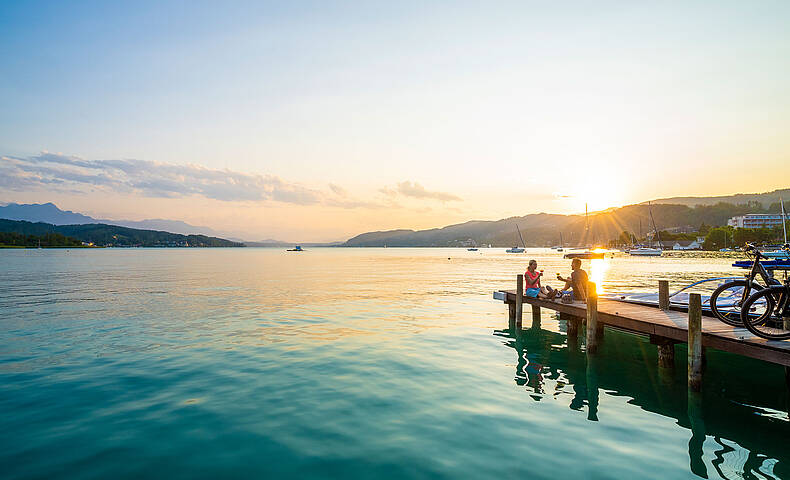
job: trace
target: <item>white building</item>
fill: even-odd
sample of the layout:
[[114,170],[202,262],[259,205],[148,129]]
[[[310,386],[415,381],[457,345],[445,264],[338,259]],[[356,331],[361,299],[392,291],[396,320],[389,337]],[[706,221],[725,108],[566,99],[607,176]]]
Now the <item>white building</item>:
[[737,228],[769,228],[782,224],[782,214],[749,214],[745,215],[732,217],[728,221],[727,225]]

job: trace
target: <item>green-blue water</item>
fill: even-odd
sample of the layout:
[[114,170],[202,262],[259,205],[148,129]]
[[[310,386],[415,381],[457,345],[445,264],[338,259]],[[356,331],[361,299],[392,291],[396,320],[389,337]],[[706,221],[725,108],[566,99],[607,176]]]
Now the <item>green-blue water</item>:
[[[507,309],[491,298],[492,290],[511,286],[530,258],[537,258],[548,279],[568,271],[568,261],[546,250],[513,256],[499,250],[427,249],[315,249],[298,254],[270,249],[107,249],[99,250],[0,250],[0,478],[545,478],[790,478],[788,399],[782,367],[710,351],[702,395],[689,401],[685,385],[685,348],[677,346],[675,373],[658,370],[655,349],[645,339],[608,330],[599,356],[588,363],[583,344],[568,346],[564,323],[545,311],[541,330],[528,330],[517,338],[507,330]],[[674,285],[733,272],[730,259],[687,255],[682,258],[635,259],[623,256],[593,265],[592,277],[608,291],[653,289],[656,278],[671,278]]]

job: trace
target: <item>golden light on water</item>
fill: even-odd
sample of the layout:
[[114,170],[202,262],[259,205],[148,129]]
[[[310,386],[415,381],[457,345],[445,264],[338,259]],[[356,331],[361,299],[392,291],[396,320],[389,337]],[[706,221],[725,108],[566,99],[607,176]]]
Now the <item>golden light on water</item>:
[[610,261],[607,257],[603,259],[591,259],[589,276],[591,281],[595,283],[596,287],[596,293],[600,294],[604,292],[602,285],[606,273],[610,266]]

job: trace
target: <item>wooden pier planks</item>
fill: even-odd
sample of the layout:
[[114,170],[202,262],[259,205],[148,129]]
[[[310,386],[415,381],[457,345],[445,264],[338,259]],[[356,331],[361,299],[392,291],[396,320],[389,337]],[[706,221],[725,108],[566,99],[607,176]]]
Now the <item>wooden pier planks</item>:
[[[637,333],[670,339],[682,343],[688,342],[688,313],[668,310],[599,298],[597,308],[599,322],[610,326],[632,331]],[[754,335],[744,328],[732,327],[709,317],[702,317],[702,346],[762,360],[790,367],[790,341],[767,340]],[[523,302],[536,306],[553,310],[578,318],[586,318],[587,311],[585,302],[577,302],[566,304],[556,301],[531,298],[523,298]],[[515,303],[516,297],[515,290],[501,290],[505,303]]]

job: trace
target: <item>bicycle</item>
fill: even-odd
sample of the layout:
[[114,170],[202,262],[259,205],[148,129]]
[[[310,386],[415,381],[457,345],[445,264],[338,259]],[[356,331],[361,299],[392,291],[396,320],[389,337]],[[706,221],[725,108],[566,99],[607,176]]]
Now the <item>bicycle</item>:
[[744,326],[752,333],[763,338],[781,340],[790,338],[790,278],[786,278],[783,285],[773,285],[753,293],[743,304],[741,311],[741,320]]
[[[760,260],[765,258],[753,244],[747,243],[745,249],[746,253],[754,256],[753,264],[749,272],[744,278],[727,282],[716,288],[710,297],[709,303],[712,313],[721,321],[729,325],[738,327],[743,326],[741,315],[741,306],[755,291],[759,291],[772,286],[781,286],[782,284],[771,275]],[[762,278],[764,284],[756,283],[757,276]],[[751,320],[755,322],[762,321],[762,317]],[[763,317],[768,316],[771,312],[764,312]]]

